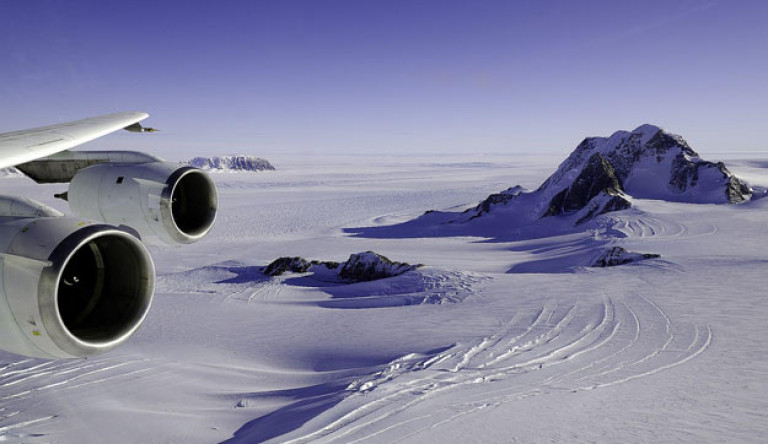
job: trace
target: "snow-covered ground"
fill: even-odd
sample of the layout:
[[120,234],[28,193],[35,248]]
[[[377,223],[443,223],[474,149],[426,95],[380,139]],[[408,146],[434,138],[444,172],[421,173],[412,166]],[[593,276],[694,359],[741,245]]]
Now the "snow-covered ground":
[[[566,156],[477,156],[461,158],[355,157],[270,158],[277,171],[212,176],[220,189],[220,216],[210,235],[199,243],[181,248],[150,246],[158,269],[157,295],[144,326],[127,345],[100,357],[68,361],[41,361],[0,353],[0,441],[97,443],[320,442],[761,442],[768,433],[768,300],[765,289],[768,284],[768,198],[737,204],[696,204],[633,198],[631,209],[601,216],[602,225],[559,235],[513,239],[427,236],[413,239],[395,230],[391,236],[372,235],[373,228],[408,221],[429,210],[462,210],[516,183],[534,190]],[[368,249],[397,261],[426,265],[390,279],[346,284],[312,273],[264,277],[261,267],[284,255],[339,262]],[[768,154],[724,158],[708,153],[759,190],[768,188]],[[586,268],[596,242],[662,257],[609,268]],[[15,177],[0,180],[4,193],[34,198],[67,212],[66,204],[51,197],[63,188]]]

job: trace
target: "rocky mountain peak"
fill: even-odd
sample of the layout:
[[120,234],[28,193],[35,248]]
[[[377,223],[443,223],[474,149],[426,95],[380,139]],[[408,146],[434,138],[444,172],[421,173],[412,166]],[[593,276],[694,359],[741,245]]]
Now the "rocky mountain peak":
[[592,156],[599,153],[612,166],[617,178],[623,185],[626,193],[635,197],[702,203],[740,202],[749,198],[750,190],[745,183],[731,174],[723,164],[703,161],[681,136],[669,133],[655,125],[644,124],[632,131],[618,131],[609,137],[592,137],[585,139],[539,189],[553,190],[555,195],[571,185],[573,179],[583,172]]
[[583,140],[548,179],[533,192],[517,187],[490,196],[460,219],[467,221],[495,212],[499,208],[507,208],[519,224],[531,223],[543,217],[573,215],[577,225],[585,222],[600,214],[631,208],[631,197],[697,203],[735,203],[750,199],[751,190],[745,182],[730,173],[723,163],[702,160],[681,136],[669,133],[656,125],[643,124],[631,131],[617,131],[609,137],[589,137]]
[[655,125],[650,124],[646,123],[641,125],[634,129],[631,133],[634,134],[639,134],[643,138],[645,143],[657,133],[663,129]]

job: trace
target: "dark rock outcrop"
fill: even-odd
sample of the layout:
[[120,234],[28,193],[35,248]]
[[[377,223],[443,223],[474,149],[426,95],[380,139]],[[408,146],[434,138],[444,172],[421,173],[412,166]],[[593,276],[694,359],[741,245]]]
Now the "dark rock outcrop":
[[505,204],[513,200],[521,193],[526,191],[524,187],[517,185],[499,193],[489,195],[486,199],[479,203],[476,207],[466,210],[465,213],[470,212],[476,213],[471,217],[473,218],[478,217],[485,213],[489,212],[492,207],[499,204]]
[[726,188],[726,195],[729,202],[734,203],[745,201],[752,195],[752,190],[747,183],[733,175],[728,171],[723,162],[718,162],[717,167],[722,174],[728,177],[728,184]]
[[300,257],[282,257],[275,260],[265,267],[263,273],[268,276],[278,276],[288,271],[298,273],[303,273],[309,271],[312,265],[310,261]]
[[576,225],[579,225],[590,220],[599,215],[611,212],[623,210],[631,208],[631,203],[627,199],[623,193],[618,193],[611,190],[605,190],[589,201],[587,205],[582,210],[580,216],[576,222]]
[[589,159],[575,180],[568,186],[554,196],[551,200],[547,210],[542,217],[552,216],[576,212],[586,207],[592,199],[602,193],[616,197],[623,191],[621,182],[617,177],[611,164],[600,153],[595,153]]
[[358,282],[370,281],[399,275],[408,271],[414,270],[422,266],[393,261],[384,256],[378,254],[371,251],[360,253],[352,254],[347,261],[342,263],[331,261],[308,260],[301,257],[280,257],[261,270],[267,276],[279,276],[286,272],[303,273],[310,272],[316,266],[322,266],[330,270],[335,271],[339,278],[347,281]]
[[606,250],[599,256],[595,259],[591,265],[593,267],[611,267],[639,261],[649,259],[662,257],[658,254],[630,252],[623,248],[617,246]]
[[329,269],[333,270],[338,268],[340,264],[338,262],[330,261],[322,261],[314,260],[310,261],[301,257],[281,257],[270,263],[270,264],[263,268],[263,274],[270,276],[279,276],[286,272],[303,273],[311,271],[313,266],[323,266]]
[[371,251],[362,253],[352,254],[344,264],[339,272],[339,277],[343,279],[357,282],[370,281],[399,275],[408,271],[412,271],[422,265],[412,265],[405,263],[393,261],[384,256],[378,254]]

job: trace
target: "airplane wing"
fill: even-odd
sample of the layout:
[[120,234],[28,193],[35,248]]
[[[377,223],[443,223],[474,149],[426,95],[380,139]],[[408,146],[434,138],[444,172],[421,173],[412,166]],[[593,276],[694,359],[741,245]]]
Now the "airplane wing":
[[71,122],[0,134],[0,168],[8,167],[49,156],[103,136],[118,130],[126,128],[133,131],[152,130],[143,128],[137,123],[150,116],[146,113],[140,112],[119,112]]
[[40,183],[69,183],[67,191],[53,195],[68,201],[72,215],[67,215],[32,199],[0,194],[0,349],[26,356],[49,359],[79,358],[105,352],[125,342],[143,322],[154,296],[156,277],[152,257],[143,242],[146,237],[174,245],[191,243],[201,240],[213,226],[218,208],[218,195],[214,183],[204,171],[183,163],[167,162],[148,154],[129,151],[69,151],[73,147],[121,129],[133,132],[156,131],[139,124],[148,114],[139,112],[121,112],[55,125],[0,134],[0,167],[14,166]]

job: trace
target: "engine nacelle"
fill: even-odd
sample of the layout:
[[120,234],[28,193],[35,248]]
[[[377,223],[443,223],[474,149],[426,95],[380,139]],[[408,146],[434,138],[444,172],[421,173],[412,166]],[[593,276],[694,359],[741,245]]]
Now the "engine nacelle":
[[215,221],[218,201],[216,187],[206,173],[193,167],[167,162],[151,162],[138,164],[103,163],[84,168],[73,177],[67,194],[71,209],[79,216],[118,225],[126,225],[134,229],[143,237],[152,235],[168,243],[191,243],[199,240],[207,234]]
[[143,244],[133,235],[115,227],[52,214],[41,217],[26,217],[22,215],[0,217],[0,348],[22,355],[46,358],[74,358],[103,353],[123,343],[136,331],[148,312],[154,294],[155,274],[152,259]]

